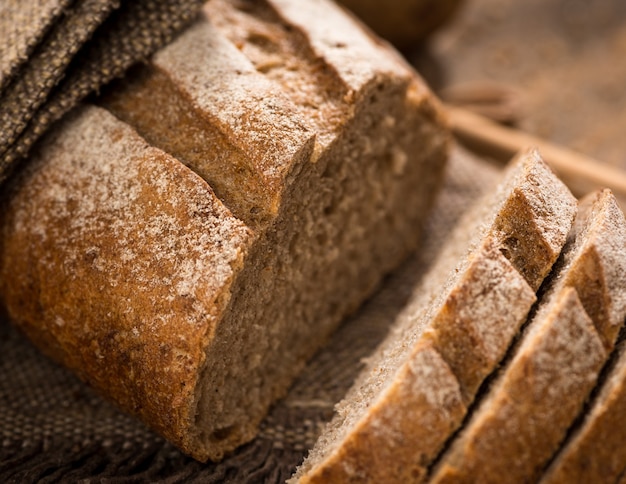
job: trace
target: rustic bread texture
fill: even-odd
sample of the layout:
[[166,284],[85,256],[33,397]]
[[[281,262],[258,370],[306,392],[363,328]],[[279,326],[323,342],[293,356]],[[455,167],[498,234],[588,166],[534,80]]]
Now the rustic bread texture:
[[428,467],[448,438],[460,424],[481,382],[497,365],[536,299],[535,291],[558,256],[574,218],[576,202],[565,186],[552,174],[536,152],[530,152],[519,156],[509,168],[497,190],[483,200],[462,220],[410,304],[395,324],[387,338],[370,359],[366,368],[337,410],[337,414],[295,476],[294,482],[412,482],[424,480]]
[[601,389],[581,424],[566,443],[550,466],[540,482],[547,484],[557,484],[618,482],[626,474],[626,427],[624,423],[626,419],[626,343],[622,342],[618,345],[615,363]]
[[[353,171],[361,164],[371,172],[384,169],[387,177],[412,176],[410,170],[423,170],[411,157],[418,157],[430,166],[422,171],[433,175],[415,179],[415,190],[403,193],[422,213],[432,185],[437,183],[443,161],[441,146],[446,140],[441,128],[442,119],[435,102],[425,86],[395,52],[379,44],[328,1],[300,2],[294,0],[263,2],[216,0],[205,5],[205,17],[172,44],[158,53],[150,64],[141,69],[122,87],[117,85],[105,100],[106,107],[134,127],[150,142],[169,152],[207,179],[218,195],[237,217],[252,225],[271,223],[277,216],[285,187],[295,175],[290,164],[291,153],[310,143],[312,165],[318,177],[340,177],[345,184],[352,184]],[[384,204],[385,193],[375,191],[370,194],[373,203]],[[333,158],[345,158],[353,163],[332,164]],[[309,21],[323,16],[324,22]]]
[[[162,238],[175,247],[194,237],[207,242],[207,257],[231,247],[227,243],[211,245],[213,234],[228,228],[186,228],[174,220],[166,235],[155,232],[155,239],[142,237],[140,228],[125,228],[135,235],[105,238],[105,229],[77,233],[78,257],[72,271],[91,289],[98,252],[109,251],[113,262],[130,273],[103,270],[97,274],[99,294],[76,287],[69,292],[64,276],[51,277],[54,270],[64,275],[72,246],[47,246],[53,262],[46,280],[40,280],[38,232],[72,239],[71,224],[42,218],[37,230],[7,222],[2,265],[6,274],[19,273],[16,264],[32,264],[31,279],[14,291],[6,286],[6,301],[18,323],[32,327],[38,324],[39,345],[57,345],[56,354],[101,389],[197,459],[220,459],[225,453],[253,437],[270,404],[283,393],[306,361],[345,317],[372,292],[383,276],[417,246],[420,228],[442,177],[449,137],[435,100],[417,76],[395,53],[370,36],[331,3],[324,1],[224,2],[210,1],[202,18],[126,82],[114,89],[104,104],[137,128],[144,138],[180,159],[206,180],[225,207],[223,218],[242,229],[241,241],[228,250],[239,250],[225,283],[208,294],[196,280],[211,276],[212,267],[197,262],[196,253],[155,256]],[[115,222],[113,211],[100,221],[98,192],[66,176],[49,174],[69,196],[60,198],[25,179],[13,199],[13,212],[22,206],[54,205],[69,217],[76,217],[76,204],[92,208],[87,226],[136,224],[140,216]],[[58,130],[39,151],[47,159],[55,138],[82,140],[86,161],[75,158],[68,140],[54,153],[54,158],[107,167],[108,145],[123,146],[128,135],[123,129],[117,137],[92,127],[69,125]],[[172,285],[169,294],[144,289],[140,267],[150,270],[154,264],[162,274],[178,269],[188,277]],[[182,321],[175,332],[152,335],[151,326],[171,313],[185,320],[187,313],[207,318],[187,331]],[[138,207],[181,196],[173,179],[168,186],[140,189]],[[89,318],[100,321],[105,333],[98,333],[85,345],[65,346],[65,340]],[[132,186],[132,179],[108,180],[108,171],[95,171],[93,186]],[[153,389],[151,381],[159,381],[178,364],[188,375]],[[101,367],[102,346],[107,347],[106,366],[126,369],[116,378]],[[49,329],[61,309],[69,311],[59,332]],[[122,242],[147,255],[128,260]],[[55,285],[54,297],[40,297],[39,285]],[[38,312],[22,314],[21,303],[31,298]],[[138,317],[129,331],[125,322],[129,311],[144,318],[143,326]],[[129,287],[124,295],[110,289],[122,281]],[[143,342],[144,329],[154,338],[156,348]],[[161,362],[160,351],[172,356],[174,363]],[[191,356],[184,346],[189,344],[195,349]],[[100,345],[95,357],[90,345]],[[123,352],[113,351],[117,340]],[[175,172],[188,172],[182,165]]]
[[626,223],[613,195],[608,190],[593,195],[583,201],[567,244],[551,278],[550,284],[512,357],[490,389],[469,421],[434,470],[432,479],[433,483],[472,482],[498,483],[504,480],[516,482],[532,482],[539,478],[544,467],[565,437],[567,430],[581,410],[595,384],[626,315],[626,296],[623,292],[626,282]]
[[223,206],[203,180],[173,158],[159,150],[148,146],[132,129],[101,109],[92,107],[81,109],[52,132],[34,155],[27,171],[13,184],[3,216],[0,261],[0,292],[14,322],[45,352],[74,370],[95,387],[115,398],[125,408],[147,420],[163,435],[178,441],[177,428],[186,427],[194,412],[193,403],[199,376],[197,366],[203,361],[205,348],[216,329],[219,316],[228,303],[230,286],[241,268],[253,234]]

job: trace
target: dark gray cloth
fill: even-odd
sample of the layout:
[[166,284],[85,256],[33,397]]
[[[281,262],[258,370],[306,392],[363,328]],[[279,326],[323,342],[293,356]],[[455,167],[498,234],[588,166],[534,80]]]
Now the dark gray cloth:
[[201,464],[187,457],[132,418],[121,413],[74,377],[71,373],[44,358],[4,320],[0,322],[0,473],[0,482],[77,482],[83,480],[93,482],[226,482],[277,483],[289,478],[314,443],[323,424],[332,417],[334,404],[341,399],[362,367],[362,361],[384,337],[389,326],[407,301],[426,268],[459,216],[496,178],[496,170],[465,154],[456,153],[448,167],[445,186],[426,227],[422,249],[386,280],[379,292],[345,323],[328,345],[315,356],[295,383],[286,398],[276,404],[261,426],[258,437],[217,464]]

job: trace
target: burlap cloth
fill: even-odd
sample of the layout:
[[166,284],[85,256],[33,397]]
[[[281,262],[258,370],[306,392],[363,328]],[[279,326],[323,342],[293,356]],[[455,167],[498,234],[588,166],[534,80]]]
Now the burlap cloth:
[[497,176],[496,170],[485,163],[457,150],[450,159],[445,185],[426,227],[422,249],[386,280],[376,295],[356,314],[345,323],[327,347],[317,354],[283,400],[277,403],[262,425],[258,437],[218,464],[201,464],[187,457],[132,418],[123,414],[96,394],[67,371],[44,358],[4,320],[0,322],[0,482],[282,482],[289,477],[314,443],[323,423],[331,419],[334,404],[342,398],[362,366],[361,360],[375,348],[406,301],[459,215]]
[[114,78],[121,76],[131,64],[146,57],[172,39],[173,35],[195,16],[203,2],[198,0],[4,0],[0,5],[0,184],[8,177],[19,160],[25,156],[32,145],[51,123],[58,119],[80,100]]

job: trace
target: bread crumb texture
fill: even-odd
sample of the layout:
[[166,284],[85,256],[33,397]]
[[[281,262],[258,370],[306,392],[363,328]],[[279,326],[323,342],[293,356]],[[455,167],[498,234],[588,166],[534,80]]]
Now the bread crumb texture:
[[558,453],[540,482],[549,484],[579,482],[619,482],[620,477],[624,475],[626,467],[626,449],[623,444],[626,438],[623,423],[626,416],[626,344],[622,342],[615,353],[613,362],[599,392],[589,406],[589,410]]
[[618,332],[626,316],[622,289],[626,284],[626,223],[613,195],[606,189],[582,200],[579,212],[562,253],[550,277],[536,312],[513,351],[510,361],[504,366],[467,423],[434,470],[432,482],[501,482],[505,479],[521,482],[533,482],[540,478],[546,465],[562,443],[572,423],[584,409],[584,405],[599,378],[600,372],[615,344]]
[[[535,151],[520,154],[511,164],[498,187],[477,204],[460,222],[409,303],[346,397],[337,407],[337,414],[294,477],[294,482],[420,482],[426,478],[429,467],[448,439],[461,424],[480,385],[502,359],[536,299],[535,292],[557,258],[565,242],[576,212],[576,201],[568,190],[551,172]],[[522,258],[522,250],[531,256]]]

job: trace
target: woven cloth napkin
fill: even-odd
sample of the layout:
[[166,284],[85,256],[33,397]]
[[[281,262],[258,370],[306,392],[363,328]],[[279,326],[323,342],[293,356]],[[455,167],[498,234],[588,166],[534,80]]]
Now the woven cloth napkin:
[[344,324],[330,343],[314,357],[284,399],[277,404],[262,424],[258,437],[217,464],[201,464],[187,457],[132,418],[121,413],[83,384],[69,372],[44,358],[4,320],[0,320],[0,468],[0,482],[128,482],[277,483],[289,478],[314,443],[324,423],[332,417],[334,406],[346,393],[362,366],[362,361],[384,337],[390,324],[406,302],[459,216],[484,190],[495,182],[498,173],[495,168],[456,148],[448,164],[445,184],[427,224],[421,249],[385,281],[378,293]]
[[0,184],[8,177],[33,144],[50,125],[68,111],[79,101],[114,78],[121,76],[130,65],[148,56],[166,43],[196,15],[203,2],[197,0],[4,0],[0,4]]

